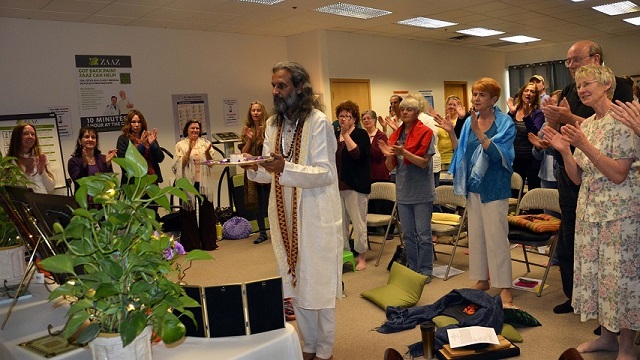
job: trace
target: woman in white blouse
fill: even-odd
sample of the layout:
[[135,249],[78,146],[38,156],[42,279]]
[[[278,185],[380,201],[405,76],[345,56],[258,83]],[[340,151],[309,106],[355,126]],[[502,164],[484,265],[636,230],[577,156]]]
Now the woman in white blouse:
[[17,158],[17,161],[22,170],[28,178],[30,183],[25,185],[37,193],[51,193],[55,187],[55,179],[48,167],[48,163],[47,156],[41,151],[38,140],[35,128],[30,124],[25,123],[17,125],[13,130],[7,155]]

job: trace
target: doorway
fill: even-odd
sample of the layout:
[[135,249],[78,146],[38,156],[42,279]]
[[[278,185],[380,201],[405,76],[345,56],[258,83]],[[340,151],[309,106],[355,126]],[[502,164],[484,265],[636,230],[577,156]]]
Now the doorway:
[[360,112],[371,109],[370,90],[370,79],[330,79],[331,103],[331,108],[326,110],[326,114],[331,116],[334,121],[336,107],[343,101],[350,100],[354,102],[359,106]]
[[468,98],[467,82],[463,81],[444,81],[444,95],[445,107],[446,105],[446,99],[451,95],[457,96],[461,99],[461,103],[463,107],[467,110],[471,109],[471,105]]

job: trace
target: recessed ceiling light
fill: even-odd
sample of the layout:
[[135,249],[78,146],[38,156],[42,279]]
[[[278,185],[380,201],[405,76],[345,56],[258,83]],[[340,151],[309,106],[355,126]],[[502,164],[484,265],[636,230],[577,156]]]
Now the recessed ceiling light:
[[273,5],[281,2],[285,0],[237,0],[243,2],[247,2],[259,4],[268,5]]
[[315,11],[325,13],[337,15],[357,18],[362,19],[368,19],[382,16],[387,15],[392,13],[388,11],[351,4],[338,2],[340,3],[329,5],[315,9]]
[[625,19],[623,20],[634,25],[639,26],[640,26],[640,17],[636,17],[632,18]]
[[518,35],[516,36],[512,36],[508,37],[500,38],[500,40],[517,43],[527,43],[536,41],[540,41],[540,39],[532,37],[522,35]]
[[458,25],[455,23],[444,21],[433,19],[422,17],[416,17],[414,18],[408,19],[396,22],[398,24],[412,26],[427,28],[440,28],[449,26]]
[[504,33],[503,31],[499,31],[483,28],[470,28],[468,29],[460,30],[456,31],[463,34],[475,36],[484,37],[502,34]]
[[603,5],[597,6],[592,7],[593,9],[598,11],[612,16],[640,11],[640,7],[632,2],[628,1],[624,1],[620,2]]

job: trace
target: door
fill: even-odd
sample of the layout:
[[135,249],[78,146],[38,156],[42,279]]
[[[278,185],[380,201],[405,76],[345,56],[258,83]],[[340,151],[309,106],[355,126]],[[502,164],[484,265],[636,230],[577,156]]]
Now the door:
[[326,109],[326,113],[331,116],[331,118],[335,120],[335,109],[342,101],[350,100],[356,103],[359,107],[361,113],[366,110],[371,109],[370,92],[370,81],[367,79],[330,79],[331,103],[331,109]]
[[445,107],[446,105],[446,100],[450,95],[454,95],[458,96],[461,100],[461,104],[468,110],[470,109],[470,102],[468,98],[467,82],[461,81],[444,81],[444,95]]

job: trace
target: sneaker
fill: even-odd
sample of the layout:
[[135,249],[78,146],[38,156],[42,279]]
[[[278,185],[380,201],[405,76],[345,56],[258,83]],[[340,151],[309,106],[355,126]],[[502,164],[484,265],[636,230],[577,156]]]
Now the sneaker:
[[432,280],[432,275],[427,275],[427,279],[426,280],[425,285],[430,283]]
[[554,313],[559,314],[569,313],[573,313],[574,309],[571,305],[571,300],[567,300],[567,301],[554,307],[553,310]]

